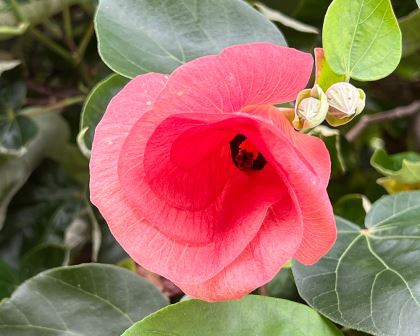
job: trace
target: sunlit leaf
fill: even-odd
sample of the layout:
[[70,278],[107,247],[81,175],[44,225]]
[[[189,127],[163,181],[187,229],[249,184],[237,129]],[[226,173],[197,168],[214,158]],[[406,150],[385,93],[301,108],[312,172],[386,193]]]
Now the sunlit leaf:
[[187,300],[165,308],[137,323],[125,332],[123,336],[177,335],[188,336],[198,335],[203,336],[225,335],[250,336],[271,336],[275,335],[294,336],[308,335],[315,336],[337,336],[342,335],[335,326],[323,318],[315,311],[304,305],[285,300],[260,296],[251,296],[239,300],[211,303],[195,300]]
[[380,79],[390,74],[397,66],[401,57],[401,33],[391,5],[390,0],[374,0],[370,1],[360,0],[333,0],[326,14],[323,29],[323,46],[327,61],[335,73],[344,75],[348,78],[367,81]]
[[375,151],[371,159],[371,164],[377,171],[386,177],[376,180],[381,185],[390,193],[400,192],[401,191],[416,190],[420,189],[420,154],[413,152],[405,152],[392,155],[388,155],[384,149],[380,148]]

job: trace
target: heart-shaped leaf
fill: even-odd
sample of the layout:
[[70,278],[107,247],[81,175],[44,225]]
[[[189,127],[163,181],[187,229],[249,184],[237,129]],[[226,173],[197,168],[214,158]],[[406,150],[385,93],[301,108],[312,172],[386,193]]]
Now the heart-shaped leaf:
[[13,294],[10,299],[3,300],[0,305],[0,334],[11,336],[36,336],[69,335],[92,336],[114,336],[119,335],[132,324],[167,304],[166,300],[155,287],[134,273],[119,267],[101,264],[86,264],[77,266],[56,268],[39,274],[22,284]]
[[99,83],[94,87],[85,101],[81,117],[80,128],[80,133],[78,139],[79,146],[81,147],[82,152],[89,156],[92,145],[95,129],[102,117],[110,100],[119,92],[128,81],[128,79],[116,74],[112,74]]
[[283,36],[277,28],[269,21],[245,2],[238,0],[225,0],[221,1],[209,0],[189,0],[179,1],[165,0],[161,1],[149,0],[100,0],[95,22],[99,45],[99,52],[103,60],[112,70],[126,77],[133,77],[142,73],[152,72],[169,73],[183,63],[203,55],[216,54],[226,47],[231,45],[254,42],[270,42],[281,45],[286,45]]
[[331,320],[347,327],[364,331],[375,335],[386,336],[396,335],[403,336],[411,336],[418,335],[420,323],[420,251],[419,247],[420,237],[420,192],[407,192],[381,198],[374,204],[365,219],[365,229],[338,216],[337,223],[339,232],[337,242],[329,253],[313,266],[304,266],[297,262],[293,262],[293,271],[299,292],[308,303]]
[[333,0],[326,14],[323,29],[323,45],[327,61],[335,73],[344,75],[349,78],[365,81],[380,79],[390,74],[397,66],[401,57],[401,32],[392,8],[390,0]]
[[187,300],[167,307],[137,323],[125,332],[122,336],[153,336],[157,335],[208,336],[220,335],[241,336],[274,336],[303,336],[337,336],[341,334],[335,326],[321,317],[318,313],[307,306],[290,301],[261,296],[250,295],[240,300],[211,303],[195,300]]

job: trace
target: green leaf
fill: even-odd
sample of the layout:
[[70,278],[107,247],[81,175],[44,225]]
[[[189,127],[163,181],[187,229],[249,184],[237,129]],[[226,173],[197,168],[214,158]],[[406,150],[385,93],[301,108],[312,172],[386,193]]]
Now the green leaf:
[[23,185],[44,156],[67,139],[68,133],[67,126],[61,117],[54,114],[41,115],[34,119],[39,130],[33,141],[30,142],[24,155],[20,157],[10,159],[0,163],[0,230],[3,225],[4,220],[6,215],[7,207],[12,198]]
[[10,151],[15,153],[22,149],[34,138],[38,131],[38,129],[35,123],[32,118],[22,115],[10,116],[12,117],[0,115],[0,153],[5,152],[6,153]]
[[12,268],[6,263],[5,262],[0,260],[0,301],[5,297],[9,296],[15,289],[17,286],[19,282],[18,272]]
[[222,1],[206,0],[192,0],[176,1],[166,0],[159,2],[152,0],[100,0],[95,22],[99,52],[103,60],[111,69],[120,74],[130,78],[142,73],[152,72],[169,73],[182,64],[203,55],[216,54],[226,47],[231,45],[254,42],[270,42],[281,45],[286,45],[283,36],[275,26],[249,5],[239,0],[226,0]]
[[337,215],[347,219],[361,226],[363,225],[366,214],[371,208],[371,203],[365,195],[359,194],[349,194],[340,198],[334,205],[334,213]]
[[240,300],[211,303],[195,300],[187,300],[167,307],[137,323],[125,332],[122,336],[153,336],[158,335],[207,336],[222,335],[253,336],[257,335],[262,336],[300,336],[304,335],[319,336],[342,335],[336,327],[307,306],[286,300],[250,295]]
[[97,264],[85,264],[76,266],[56,268],[39,274],[22,284],[9,299],[4,300],[0,305],[0,331],[2,335],[15,336],[41,336],[70,335],[109,336],[119,335],[132,324],[167,304],[166,300],[155,287],[136,274],[119,267]]
[[99,217],[102,237],[101,245],[99,250],[98,257],[98,261],[108,263],[116,264],[120,262],[128,257],[127,253],[124,250],[119,244],[111,233],[108,226],[100,215],[101,214],[97,214],[97,217]]
[[81,117],[79,139],[78,139],[80,147],[85,148],[90,152],[95,131],[95,129],[102,117],[110,100],[128,83],[128,79],[116,74],[112,74],[96,85],[91,91],[84,104]]
[[291,300],[295,300],[299,299],[299,297],[294,280],[292,272],[290,267],[286,268],[283,267],[271,281],[267,284],[267,288],[269,296]]
[[26,97],[26,87],[24,83],[20,81],[15,81],[3,78],[0,78],[0,115],[5,114],[11,110],[14,111],[20,109]]
[[136,264],[131,258],[126,258],[122,260],[117,264],[120,267],[124,268],[132,272],[136,272],[137,269]]
[[382,78],[390,74],[397,66],[401,57],[401,33],[391,5],[390,0],[351,0],[333,0],[326,14],[323,29],[323,45],[327,61],[335,73],[346,75],[346,77],[364,81],[375,80]]
[[37,133],[38,129],[32,118],[18,113],[23,103],[26,96],[26,87],[24,83],[19,81],[12,81],[4,78],[0,78],[0,154],[6,154],[14,156],[18,156],[24,153],[25,149],[24,147],[34,138]]
[[414,53],[420,49],[420,10],[418,8],[409,15],[400,20],[400,26],[402,33],[402,53],[403,57],[408,56]]
[[320,312],[335,322],[347,327],[382,336],[398,335],[403,336],[415,336],[420,323],[420,251],[418,247],[420,239],[420,192],[407,192],[381,198],[374,204],[366,217],[364,229],[347,220],[337,217],[338,235],[337,242],[329,253],[313,266],[305,266],[297,262],[293,262],[293,271],[298,289],[303,299]]
[[415,53],[411,55],[407,56],[403,58],[402,59],[397,69],[396,70],[396,74],[397,74],[401,77],[409,81],[415,81],[419,79],[420,79],[420,71],[419,60],[420,50]]
[[376,150],[371,158],[371,165],[380,173],[386,176],[392,177],[398,181],[404,183],[420,183],[420,154],[413,152],[406,152],[392,155],[388,155],[384,149],[381,148]]
[[41,272],[54,267],[62,266],[65,260],[67,250],[65,246],[61,245],[56,245],[51,244],[47,245],[41,245],[37,246],[29,251],[23,256],[21,266],[21,272],[24,278],[28,278],[33,276]]
[[[86,212],[86,202],[84,198],[84,187],[79,185],[66,174],[60,166],[49,160],[44,160],[31,176],[24,186],[15,196],[9,209],[0,239],[0,257],[11,265],[16,267],[22,262],[22,256],[39,245],[52,244],[57,244],[61,245],[67,243],[66,236],[73,222]],[[85,243],[89,241],[91,236],[88,230]],[[74,245],[69,245],[67,249],[75,249]]]
[[386,189],[389,194],[393,193],[412,190],[420,190],[420,154],[413,152],[406,152],[392,155],[388,155],[384,149],[380,148],[376,150],[371,158],[371,164],[377,171],[386,176],[377,180],[377,183]]

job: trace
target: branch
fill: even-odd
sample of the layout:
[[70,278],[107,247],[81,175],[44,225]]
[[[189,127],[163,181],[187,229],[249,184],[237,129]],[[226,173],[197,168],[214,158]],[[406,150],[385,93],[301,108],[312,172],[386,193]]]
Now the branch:
[[68,107],[72,105],[79,104],[83,103],[86,98],[85,96],[73,96],[75,97],[70,97],[57,102],[50,105],[42,106],[36,106],[30,107],[23,109],[21,113],[26,114],[24,115],[34,116],[46,113],[53,112],[59,112],[64,108]]
[[420,112],[420,100],[417,100],[406,106],[398,107],[397,108],[382,112],[371,115],[367,115],[363,116],[357,124],[353,128],[349,130],[345,136],[350,143],[355,141],[360,135],[370,124],[382,122],[387,122],[392,120],[411,116],[416,114]]

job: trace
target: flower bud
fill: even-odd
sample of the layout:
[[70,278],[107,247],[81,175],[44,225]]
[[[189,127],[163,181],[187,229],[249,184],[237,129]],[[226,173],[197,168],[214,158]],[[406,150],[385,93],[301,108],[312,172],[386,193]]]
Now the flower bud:
[[318,85],[316,85],[311,89],[306,89],[301,91],[298,95],[296,101],[295,110],[295,114],[293,122],[295,129],[300,130],[305,130],[316,127],[323,122],[326,116],[328,109],[328,104],[326,95]]
[[339,126],[347,123],[353,119],[357,115],[361,113],[365,105],[365,95],[364,91],[355,87],[349,83],[345,82],[334,83],[326,92],[329,107],[326,119],[329,124],[333,126]]

